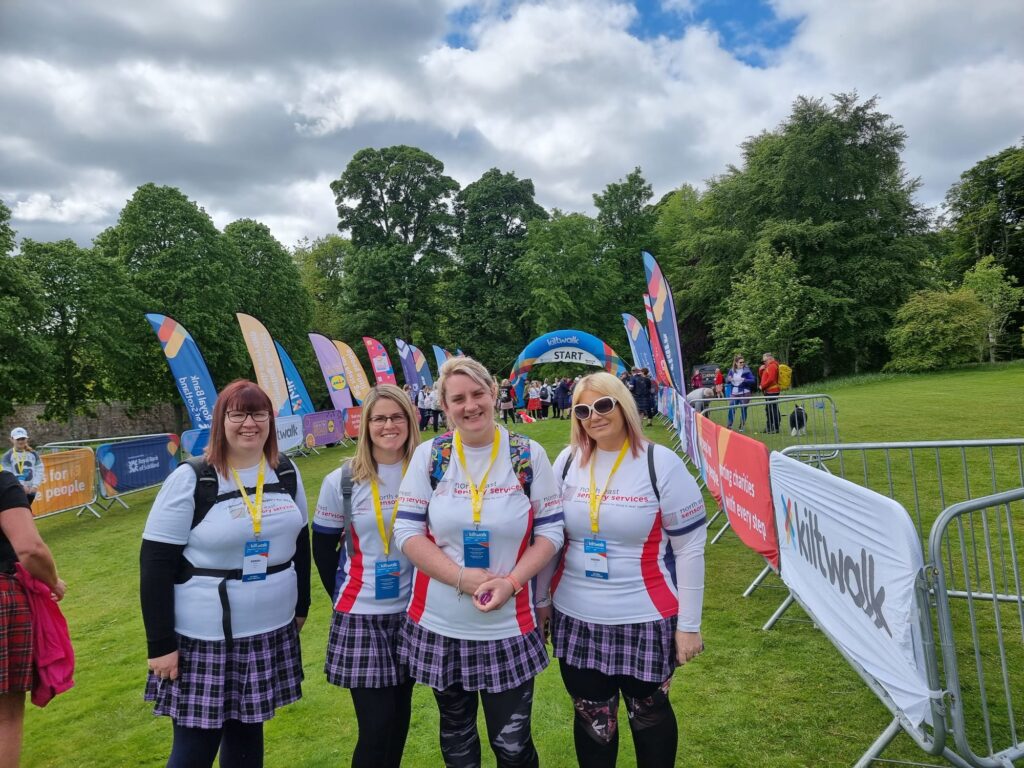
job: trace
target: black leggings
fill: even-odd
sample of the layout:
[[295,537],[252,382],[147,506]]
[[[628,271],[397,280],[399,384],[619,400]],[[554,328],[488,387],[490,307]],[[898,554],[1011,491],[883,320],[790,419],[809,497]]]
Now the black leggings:
[[219,748],[219,765],[223,768],[262,768],[264,747],[262,723],[243,723],[237,720],[227,720],[222,728],[216,729],[188,728],[174,723],[172,749],[166,768],[207,768],[212,765]]
[[575,711],[574,724],[574,744],[579,765],[589,768],[615,768],[618,750],[618,725],[617,721],[620,690],[625,701],[638,765],[647,768],[672,768],[675,764],[679,729],[667,694],[671,678],[660,684],[644,681],[625,675],[609,676],[595,670],[578,668],[561,662],[559,666],[564,684],[573,701]]
[[532,740],[530,719],[534,684],[532,679],[516,688],[498,693],[467,691],[457,686],[440,691],[434,690],[440,713],[440,744],[445,766],[449,768],[478,768],[481,764],[481,746],[476,724],[478,701],[482,701],[489,741],[496,758],[497,768],[536,768],[540,762]]
[[512,419],[513,423],[515,423],[515,415],[514,408],[502,408],[501,411],[503,423],[507,423],[510,416]]
[[409,727],[411,712],[411,701],[414,681],[410,680],[400,686],[382,688],[354,688],[350,690],[358,724],[358,738],[352,758],[352,768],[398,768],[401,763]]

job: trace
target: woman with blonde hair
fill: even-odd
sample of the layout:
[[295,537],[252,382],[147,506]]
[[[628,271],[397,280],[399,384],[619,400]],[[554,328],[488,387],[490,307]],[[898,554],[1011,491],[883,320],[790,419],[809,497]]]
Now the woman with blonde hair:
[[[419,442],[414,410],[408,396],[392,384],[375,385],[364,398],[356,456],[324,478],[313,522],[313,556],[323,585],[335,604],[328,642],[325,667],[328,682],[350,690],[358,725],[358,738],[352,757],[353,767],[399,767],[409,727],[413,683],[398,656],[398,639],[410,593],[412,567],[393,541],[399,489],[405,471]],[[339,569],[343,546],[348,554]]]
[[445,766],[480,766],[481,746],[476,724],[478,706],[482,703],[490,742],[498,767],[539,765],[530,728],[534,678],[549,662],[535,619],[531,580],[562,545],[562,514],[551,466],[542,445],[496,425],[494,411],[497,389],[485,367],[471,358],[457,357],[444,363],[437,386],[441,404],[454,431],[418,448],[402,483],[395,534],[396,543],[416,567],[407,620],[402,632],[400,650],[412,678],[432,688],[440,713],[440,744]]
[[[638,765],[660,768],[675,765],[678,733],[668,693],[674,668],[693,659],[703,648],[700,632],[704,574],[705,512],[701,493],[676,453],[643,437],[640,413],[627,387],[613,375],[603,372],[584,377],[575,386],[571,416],[571,444],[555,460],[555,476],[560,479],[566,547],[552,579],[548,570],[538,581],[540,619],[552,615],[546,588],[549,581],[553,598],[552,641],[565,687],[574,701],[574,745],[580,766],[615,766],[618,747],[617,711],[620,692],[625,700]],[[674,569],[665,561],[671,547]]]

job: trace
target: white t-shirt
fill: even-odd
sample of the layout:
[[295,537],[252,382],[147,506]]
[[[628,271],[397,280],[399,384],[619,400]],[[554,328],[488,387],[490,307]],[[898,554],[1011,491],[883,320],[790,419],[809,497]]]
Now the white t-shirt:
[[[541,444],[529,441],[533,475],[530,498],[526,497],[511,463],[508,432],[499,426],[501,436],[497,457],[488,477],[479,529],[489,531],[489,570],[498,575],[509,574],[531,541],[531,534],[549,539],[557,551],[563,544],[562,511],[550,462]],[[432,442],[419,445],[401,486],[395,541],[401,547],[415,535],[428,535],[455,564],[464,564],[463,531],[474,530],[471,499],[464,469],[453,449],[450,464],[436,488],[432,490],[429,477]],[[455,589],[416,570],[408,613],[411,620],[431,631],[455,639],[494,640],[528,633],[536,628],[531,584],[498,610],[485,613],[477,610],[469,594],[459,598]],[[477,448],[463,447],[473,480],[479,483],[490,459],[491,446]]]
[[[563,482],[562,473],[572,449],[562,450],[553,467],[561,486],[567,546],[552,581],[553,602],[558,611],[583,621],[600,624],[632,624],[678,616],[678,630],[699,631],[704,583],[705,506],[700,490],[678,456],[664,446],[654,445],[655,472],[660,493],[660,505],[651,485],[646,446],[636,458],[628,451],[616,472],[600,506],[598,534],[592,533],[590,517],[590,467],[579,467],[580,456],[576,456]],[[586,576],[584,539],[598,539],[607,543],[608,580]],[[597,493],[602,493],[619,452],[595,451],[593,458]]]
[[[225,494],[235,495],[216,502],[197,526],[191,530],[196,476],[190,465],[182,464],[167,478],[153,503],[142,538],[152,541],[185,546],[184,557],[196,567],[227,570],[242,568],[245,542],[254,539],[251,517],[232,477],[219,476],[218,498]],[[297,596],[297,579],[293,566],[258,581],[227,580],[233,637],[252,636],[285,626],[294,619]],[[175,585],[175,630],[178,634],[202,640],[223,640],[222,609],[218,593],[219,577],[194,576],[184,583]],[[288,562],[294,556],[297,535],[308,520],[302,480],[296,467],[298,488],[295,501],[285,491],[264,493],[261,540],[269,542],[269,567]],[[250,496],[254,501],[258,465],[237,471]],[[265,485],[278,482],[276,474],[269,466],[265,473]]]
[[[342,579],[335,604],[335,610],[345,613],[364,614],[391,614],[404,612],[408,603],[412,576],[412,566],[393,540],[386,558],[373,503],[371,484],[367,482],[354,483],[351,498],[352,531],[346,531],[342,506],[341,473],[340,467],[327,475],[322,485],[313,520],[313,528],[315,532],[351,536],[354,553],[350,558],[343,546]],[[402,462],[395,464],[378,464],[380,499],[385,528],[390,525],[393,506],[398,497],[403,467]],[[397,597],[377,600],[375,582],[376,561],[385,559],[400,562],[399,592]]]

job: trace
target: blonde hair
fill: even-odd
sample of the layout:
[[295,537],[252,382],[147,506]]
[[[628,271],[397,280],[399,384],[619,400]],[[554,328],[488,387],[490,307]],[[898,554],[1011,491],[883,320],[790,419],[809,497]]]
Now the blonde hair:
[[630,445],[630,451],[634,458],[638,456],[648,440],[643,435],[640,416],[632,395],[619,378],[607,372],[604,371],[588,375],[579,380],[573,390],[571,417],[571,446],[573,454],[580,453],[580,466],[586,466],[594,452],[597,443],[586,432],[582,422],[576,416],[574,410],[583,392],[588,391],[615,398],[623,413],[626,435]]
[[467,376],[473,381],[486,389],[495,396],[497,392],[497,386],[491,375],[481,363],[469,357],[461,356],[447,359],[439,371],[439,376],[435,387],[439,394],[439,401],[442,406],[446,405],[446,385],[451,377],[459,374]]
[[356,454],[351,460],[352,478],[354,482],[364,482],[372,480],[379,480],[377,463],[372,452],[372,444],[369,432],[370,419],[377,403],[382,400],[388,400],[399,406],[407,420],[407,437],[404,448],[403,462],[409,463],[420,440],[419,432],[416,428],[415,414],[410,400],[406,393],[394,385],[380,384],[371,388],[362,403],[362,415],[359,432]]

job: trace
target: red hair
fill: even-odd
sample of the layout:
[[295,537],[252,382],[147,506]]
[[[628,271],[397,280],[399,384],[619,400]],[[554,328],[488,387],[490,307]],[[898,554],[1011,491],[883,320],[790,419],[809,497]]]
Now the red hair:
[[231,383],[220,392],[214,407],[210,438],[204,455],[206,460],[221,475],[226,476],[229,468],[227,456],[229,448],[224,427],[227,411],[234,410],[251,412],[264,410],[269,413],[269,433],[263,449],[269,468],[276,468],[278,461],[278,451],[274,410],[270,397],[256,384],[246,379],[238,379]]

